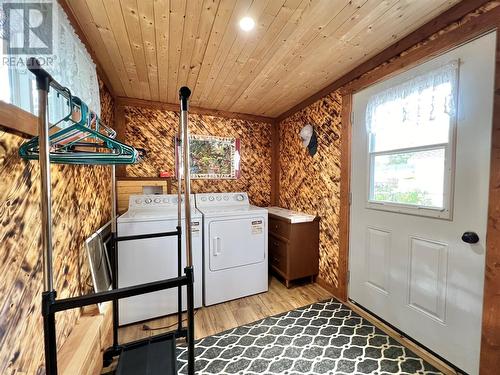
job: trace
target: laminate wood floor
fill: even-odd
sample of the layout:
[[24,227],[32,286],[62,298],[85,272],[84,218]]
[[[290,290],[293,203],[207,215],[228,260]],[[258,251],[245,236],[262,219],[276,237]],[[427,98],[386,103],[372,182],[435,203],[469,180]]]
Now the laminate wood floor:
[[[197,339],[211,335],[267,317],[285,312],[320,301],[331,298],[331,294],[316,283],[302,284],[296,284],[287,289],[284,284],[274,277],[270,277],[269,291],[267,292],[199,309],[195,313],[195,335]],[[177,321],[175,314],[174,315],[120,328],[119,333],[119,342],[127,342],[169,331],[175,328]],[[144,329],[146,326],[153,329]]]

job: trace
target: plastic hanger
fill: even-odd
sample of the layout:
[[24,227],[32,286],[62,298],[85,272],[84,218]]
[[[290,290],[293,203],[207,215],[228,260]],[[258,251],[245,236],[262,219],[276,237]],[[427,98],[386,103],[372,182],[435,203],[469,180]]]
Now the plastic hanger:
[[[50,148],[49,155],[51,163],[68,164],[133,164],[139,160],[139,152],[134,148],[115,139],[116,131],[102,124],[97,114],[89,110],[86,104],[77,97],[72,96],[69,90],[65,89],[63,93],[68,100],[70,112],[50,127],[52,129],[63,124],[70,124],[52,133],[49,137]],[[39,159],[39,138],[35,137],[20,147],[19,154],[23,159]]]

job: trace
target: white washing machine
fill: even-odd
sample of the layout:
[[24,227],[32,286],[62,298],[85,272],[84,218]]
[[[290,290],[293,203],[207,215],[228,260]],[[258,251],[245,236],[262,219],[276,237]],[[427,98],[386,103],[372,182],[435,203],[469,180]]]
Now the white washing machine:
[[[118,284],[119,288],[176,277],[178,273],[178,255],[177,236],[170,236],[118,242]],[[129,200],[129,210],[117,219],[117,237],[175,231],[177,224],[177,195],[132,195]],[[167,315],[177,312],[177,288],[164,290],[119,300],[119,324],[123,325]],[[191,199],[192,210],[192,247],[194,274],[194,308],[202,307],[202,218],[201,213],[195,208],[194,195]],[[186,264],[185,243],[185,235],[182,235],[182,273]],[[186,310],[186,287],[183,285],[183,310]],[[182,220],[182,230],[185,230],[184,216]],[[184,215],[184,207],[181,208]]]
[[203,213],[203,227],[204,279],[204,305],[207,306],[242,297],[268,291],[268,248],[267,209],[250,205],[247,193],[204,193],[196,195],[196,207]]

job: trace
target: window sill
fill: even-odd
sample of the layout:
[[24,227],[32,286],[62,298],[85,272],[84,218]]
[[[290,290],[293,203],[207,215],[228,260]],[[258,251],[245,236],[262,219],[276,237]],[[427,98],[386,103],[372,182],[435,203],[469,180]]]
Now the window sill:
[[37,125],[37,117],[30,113],[13,105],[0,101],[0,127],[9,132],[22,136],[22,137],[29,138],[38,134]]
[[423,206],[419,206],[408,204],[376,201],[368,200],[365,207],[368,209],[380,211],[410,215],[424,217],[447,220],[452,220],[452,213],[449,208],[436,208]]

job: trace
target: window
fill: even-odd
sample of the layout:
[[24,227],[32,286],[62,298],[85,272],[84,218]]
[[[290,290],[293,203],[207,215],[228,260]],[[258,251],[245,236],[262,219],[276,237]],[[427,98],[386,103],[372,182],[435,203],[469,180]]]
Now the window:
[[[94,111],[100,115],[99,87],[95,65],[85,47],[78,38],[61,6],[56,2],[48,2],[40,0],[34,0],[30,3],[36,2],[45,3],[52,6],[53,42],[52,54],[36,56],[41,62],[43,66],[59,83],[70,88],[71,92],[83,100]],[[7,41],[0,36],[0,101],[11,104],[36,115],[38,111],[38,102],[36,86],[33,74],[26,69],[25,60],[32,55],[5,55]],[[69,113],[67,101],[51,90],[48,100],[49,110],[49,122],[54,123]],[[23,37],[23,34],[13,33],[14,37]]]
[[[38,110],[36,104],[37,95],[33,75],[25,68],[24,63],[25,56],[11,55],[3,55],[7,49],[7,40],[0,38],[0,55],[1,59],[0,66],[0,80],[2,83],[0,86],[0,100],[7,103],[12,104],[26,111],[36,114]],[[22,28],[11,30],[10,36],[11,40],[16,40],[23,39]],[[12,11],[20,14],[21,10]],[[23,19],[21,14],[20,19]]]
[[[10,103],[11,101],[10,85],[4,83],[9,82],[9,72],[8,67],[4,64],[0,64],[0,101],[7,102],[5,103]],[[0,51],[4,51],[4,41],[1,37],[0,40]]]
[[452,189],[452,164],[454,149],[454,140],[458,71],[458,60],[447,65],[372,96],[367,104],[366,119],[369,143],[369,189],[368,206],[372,208],[446,218],[450,218]]

